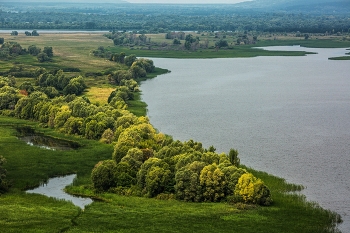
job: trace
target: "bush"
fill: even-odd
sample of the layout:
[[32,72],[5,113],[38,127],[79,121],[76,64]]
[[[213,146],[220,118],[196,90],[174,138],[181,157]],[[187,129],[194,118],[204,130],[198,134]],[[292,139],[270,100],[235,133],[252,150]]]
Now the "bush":
[[6,163],[6,159],[2,156],[0,156],[0,194],[3,193],[7,192],[8,190],[8,184],[6,180],[6,174],[7,173],[6,169],[2,166]]
[[235,193],[237,200],[241,199],[240,200],[245,203],[252,204],[256,204],[268,206],[272,203],[272,201],[269,189],[265,186],[261,180],[256,178],[251,173],[247,173],[245,174],[244,174],[240,177],[236,186]]
[[111,188],[116,186],[115,175],[116,167],[117,165],[114,160],[104,160],[106,161],[101,161],[95,165],[95,166],[92,171],[91,176],[94,188],[99,191],[106,191]]

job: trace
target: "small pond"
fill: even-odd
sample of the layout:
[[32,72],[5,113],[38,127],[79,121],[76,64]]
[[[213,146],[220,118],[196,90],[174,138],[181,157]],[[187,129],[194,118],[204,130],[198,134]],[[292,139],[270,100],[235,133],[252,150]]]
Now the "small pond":
[[90,198],[87,198],[79,197],[68,194],[64,192],[64,188],[68,185],[72,184],[75,178],[76,178],[76,174],[71,174],[73,175],[69,175],[60,177],[51,178],[45,183],[36,188],[31,190],[27,190],[26,193],[30,193],[41,194],[46,196],[64,200],[69,201],[70,201],[75,205],[84,210],[85,206],[90,204],[94,201]]
[[28,145],[35,146],[45,149],[52,150],[71,150],[76,149],[80,147],[80,144],[75,142],[56,138],[44,135],[45,134],[35,132],[33,128],[27,127],[18,127],[16,128],[17,132],[17,138],[27,143]]

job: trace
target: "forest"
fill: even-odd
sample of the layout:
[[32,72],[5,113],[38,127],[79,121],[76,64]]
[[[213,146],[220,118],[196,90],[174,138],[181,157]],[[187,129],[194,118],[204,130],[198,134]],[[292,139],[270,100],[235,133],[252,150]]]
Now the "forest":
[[350,7],[348,2],[342,1],[337,4],[332,3],[330,7],[325,2],[315,8],[311,5],[301,6],[296,3],[294,7],[272,9],[256,8],[233,5],[178,5],[134,4],[121,3],[117,4],[97,4],[91,3],[87,4],[77,3],[49,3],[37,5],[32,3],[13,4],[9,2],[1,3],[0,8],[0,29],[56,29],[79,30],[135,31],[143,33],[162,33],[170,31],[243,31],[272,32],[295,32],[299,31],[303,33],[340,33],[349,32],[350,26],[346,9]]

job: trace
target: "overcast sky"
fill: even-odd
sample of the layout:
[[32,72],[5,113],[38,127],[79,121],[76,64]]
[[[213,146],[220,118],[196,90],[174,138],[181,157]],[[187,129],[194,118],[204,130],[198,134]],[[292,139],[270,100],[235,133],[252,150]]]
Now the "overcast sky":
[[131,3],[169,3],[174,4],[172,3],[183,4],[222,4],[220,3],[227,4],[231,4],[248,1],[250,0],[125,0]]

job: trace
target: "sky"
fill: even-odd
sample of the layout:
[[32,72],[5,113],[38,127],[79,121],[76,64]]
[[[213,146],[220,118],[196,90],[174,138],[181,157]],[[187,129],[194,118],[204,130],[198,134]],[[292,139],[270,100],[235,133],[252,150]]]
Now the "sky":
[[172,3],[181,4],[234,4],[236,3],[250,1],[248,0],[125,0],[131,3],[165,3],[174,4]]

